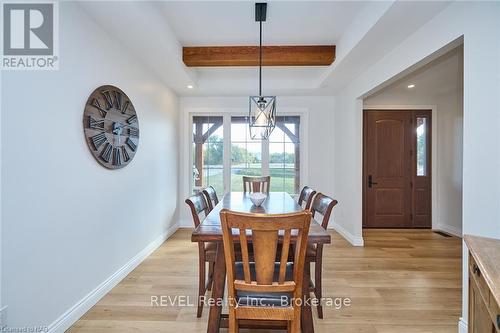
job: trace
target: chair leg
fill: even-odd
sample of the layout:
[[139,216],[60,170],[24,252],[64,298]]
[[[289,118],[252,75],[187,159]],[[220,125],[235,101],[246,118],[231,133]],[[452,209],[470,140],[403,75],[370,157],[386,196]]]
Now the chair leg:
[[199,261],[199,284],[198,299],[197,316],[199,319],[202,315],[203,308],[203,304],[201,301],[201,297],[205,295],[206,289],[205,284],[206,274],[205,269],[206,271],[206,266],[204,257],[200,256]]
[[213,277],[215,262],[210,262],[209,265],[209,278],[207,289],[209,291],[213,290],[212,289],[213,281]]
[[229,330],[228,328],[229,333],[238,333],[239,331],[239,324],[237,319],[236,318],[234,308],[232,310],[230,307],[229,312]]
[[[309,292],[314,292],[315,290],[315,280],[314,282],[311,274],[309,282],[308,280]],[[309,271],[311,271],[310,267],[312,263],[314,263],[315,258],[313,259],[309,258],[308,260],[306,257],[305,265],[308,265],[309,269]],[[305,284],[305,281],[304,282]]]
[[322,297],[322,255],[321,251],[318,251],[318,254],[316,258],[315,267],[315,281],[314,286],[315,284],[314,292],[315,296],[318,300],[317,310],[319,319],[323,319],[323,310],[321,301]]

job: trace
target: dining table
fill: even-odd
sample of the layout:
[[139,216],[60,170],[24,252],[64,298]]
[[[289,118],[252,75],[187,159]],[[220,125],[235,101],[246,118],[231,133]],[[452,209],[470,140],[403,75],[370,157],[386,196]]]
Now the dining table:
[[[228,328],[228,315],[222,313],[224,293],[226,278],[226,268],[223,244],[223,239],[220,216],[220,211],[224,209],[239,212],[262,214],[283,214],[304,211],[287,192],[270,192],[260,207],[254,206],[250,199],[249,193],[237,192],[228,192],[199,225],[194,230],[191,237],[191,242],[215,242],[217,246],[213,277],[213,282],[210,308],[208,321],[207,332],[212,333],[219,332],[219,328]],[[308,237],[308,244],[331,244],[331,236],[314,218],[311,222]],[[301,313],[301,330],[305,333],[314,333],[314,327],[310,302],[303,302]],[[248,322],[240,323],[241,328],[253,328],[251,327],[286,329],[286,322]],[[306,260],[306,264],[304,269],[303,300],[309,299],[310,264]]]

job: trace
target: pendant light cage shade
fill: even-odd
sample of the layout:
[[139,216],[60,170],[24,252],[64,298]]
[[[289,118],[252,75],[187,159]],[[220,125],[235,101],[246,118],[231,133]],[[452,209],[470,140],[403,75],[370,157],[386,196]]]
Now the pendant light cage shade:
[[262,96],[262,22],[266,22],[267,3],[255,3],[255,21],[259,23],[259,96],[250,96],[249,101],[249,120],[248,118],[250,135],[251,139],[262,140],[267,140],[275,127],[276,107],[276,96]]
[[251,139],[260,139],[264,140],[268,139],[275,127],[276,111],[276,96],[250,96],[249,101],[249,127]]

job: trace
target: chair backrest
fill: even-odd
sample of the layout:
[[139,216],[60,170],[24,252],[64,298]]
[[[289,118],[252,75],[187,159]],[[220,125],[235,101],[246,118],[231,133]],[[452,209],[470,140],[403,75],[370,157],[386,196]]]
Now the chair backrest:
[[[231,299],[235,299],[237,291],[263,292],[288,292],[300,298],[302,292],[303,274],[308,233],[312,214],[308,210],[296,213],[273,215],[240,213],[223,209],[220,213],[223,232],[224,250],[227,270],[228,292]],[[240,242],[244,280],[237,280],[235,274],[235,243]],[[295,240],[293,266],[293,277],[286,276],[290,245]],[[248,243],[251,239],[253,250],[253,260],[255,264],[255,276],[251,275]],[[281,254],[279,264],[279,269],[277,269],[276,256],[279,243],[281,246]],[[279,238],[283,239],[279,242]]]
[[324,229],[327,229],[331,213],[333,208],[338,202],[338,201],[331,198],[319,192],[314,198],[310,209],[313,217],[318,213],[322,215],[323,217],[321,224]]
[[213,186],[209,186],[206,188],[202,190],[204,191],[202,191],[206,198],[208,205],[210,211],[217,205],[219,201],[215,190]]
[[192,215],[193,221],[196,228],[199,225],[201,221],[200,217],[201,213],[204,213],[205,217],[204,215],[203,220],[209,212],[210,211],[208,205],[206,201],[205,196],[202,192],[198,192],[198,193],[192,196],[185,200],[185,202],[190,208]]
[[243,184],[244,192],[256,192],[269,193],[270,183],[271,178],[270,176],[260,177],[255,177],[243,176]]
[[301,192],[298,199],[298,203],[302,208],[302,204],[305,203],[305,207],[303,207],[307,210],[309,210],[314,196],[317,192],[311,188],[305,185]]

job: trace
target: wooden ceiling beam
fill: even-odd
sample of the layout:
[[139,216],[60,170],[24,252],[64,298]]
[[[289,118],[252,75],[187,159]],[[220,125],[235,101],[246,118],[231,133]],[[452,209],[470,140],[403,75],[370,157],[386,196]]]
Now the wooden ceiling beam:
[[[216,67],[239,66],[259,66],[259,46],[202,46],[200,47],[183,47],[183,61],[187,67]],[[328,66],[332,64],[335,59],[335,45],[302,45],[298,46],[263,46],[263,66]]]

